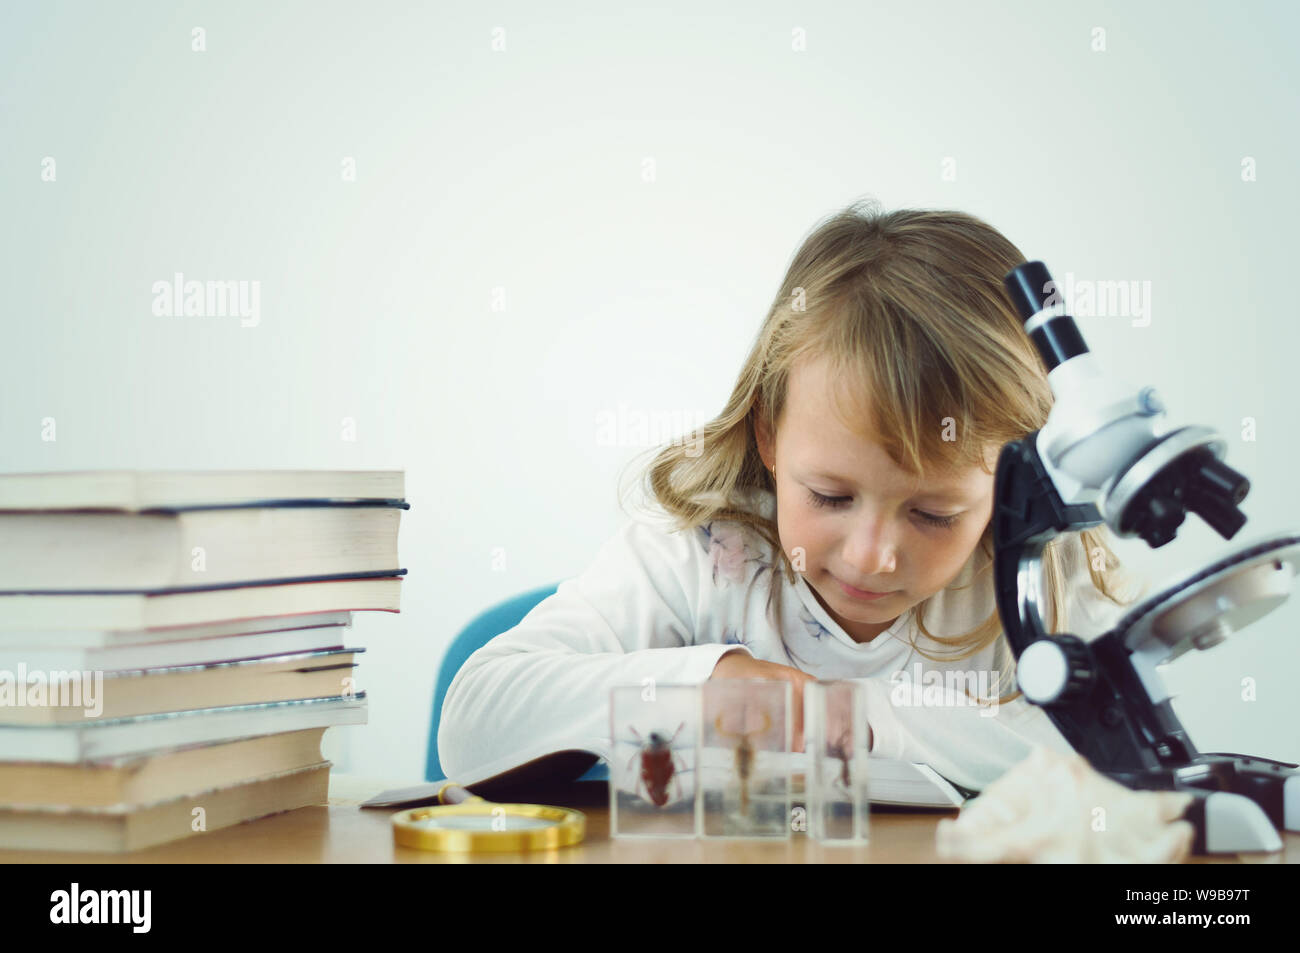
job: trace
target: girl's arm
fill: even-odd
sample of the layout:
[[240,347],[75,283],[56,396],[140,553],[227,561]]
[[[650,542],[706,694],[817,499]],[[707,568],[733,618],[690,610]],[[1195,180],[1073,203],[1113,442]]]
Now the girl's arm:
[[473,784],[552,752],[581,749],[606,758],[610,757],[609,690],[619,685],[698,684],[707,680],[721,655],[738,647],[731,643],[694,644],[706,555],[691,533],[674,533],[633,521],[603,546],[590,567],[579,576],[561,583],[556,593],[541,602],[515,627],[499,635],[470,656],[452,682],[445,697],[438,734],[438,750],[445,773],[463,784]]

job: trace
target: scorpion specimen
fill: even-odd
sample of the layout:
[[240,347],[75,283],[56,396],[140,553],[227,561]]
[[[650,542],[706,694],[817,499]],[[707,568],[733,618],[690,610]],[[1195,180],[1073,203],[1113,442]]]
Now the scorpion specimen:
[[755,757],[755,749],[752,739],[767,733],[771,727],[771,713],[763,712],[763,726],[759,729],[747,732],[729,732],[722,728],[722,715],[717,716],[713,725],[720,736],[739,739],[735,749],[735,769],[740,787],[740,813],[747,816],[749,812],[749,782]]

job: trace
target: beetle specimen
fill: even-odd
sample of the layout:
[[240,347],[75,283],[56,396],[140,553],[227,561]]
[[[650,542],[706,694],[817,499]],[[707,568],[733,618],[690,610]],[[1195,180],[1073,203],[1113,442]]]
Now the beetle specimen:
[[679,798],[681,793],[680,781],[677,777],[672,752],[672,744],[684,726],[682,721],[671,738],[666,739],[658,732],[650,732],[648,740],[644,740],[634,727],[629,725],[629,729],[636,737],[641,746],[640,752],[634,754],[628,763],[628,770],[639,755],[641,762],[640,773],[636,793],[640,795],[640,786],[644,784],[648,798],[656,807],[663,807],[669,801],[668,788],[670,783],[676,783]]

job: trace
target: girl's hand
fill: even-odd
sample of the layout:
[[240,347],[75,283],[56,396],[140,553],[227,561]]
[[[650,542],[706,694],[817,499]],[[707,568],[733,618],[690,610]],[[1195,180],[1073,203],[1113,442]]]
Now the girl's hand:
[[709,679],[734,678],[754,678],[790,681],[792,688],[793,729],[792,746],[795,751],[804,751],[803,724],[803,687],[805,683],[816,680],[814,676],[794,668],[777,663],[755,659],[744,650],[736,649],[726,653],[717,662]]
[[[736,649],[724,654],[716,664],[709,679],[728,678],[748,678],[783,679],[791,682],[793,715],[792,747],[796,751],[804,751],[803,722],[803,686],[808,682],[817,680],[813,676],[794,668],[777,663],[755,659],[747,651]],[[868,750],[875,746],[872,729],[868,724]]]

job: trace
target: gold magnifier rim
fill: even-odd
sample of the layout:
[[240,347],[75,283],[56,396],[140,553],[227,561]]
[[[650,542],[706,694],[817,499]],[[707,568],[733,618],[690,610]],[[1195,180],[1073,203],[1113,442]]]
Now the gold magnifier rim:
[[[395,844],[425,850],[457,852],[478,852],[483,851],[514,852],[564,847],[582,842],[585,832],[585,815],[573,809],[542,805],[488,802],[474,800],[452,805],[435,805],[400,811],[392,817]],[[502,809],[507,818],[512,816],[550,821],[550,826],[515,830],[461,830],[425,827],[421,822],[434,817],[465,816],[492,817],[497,809]]]

